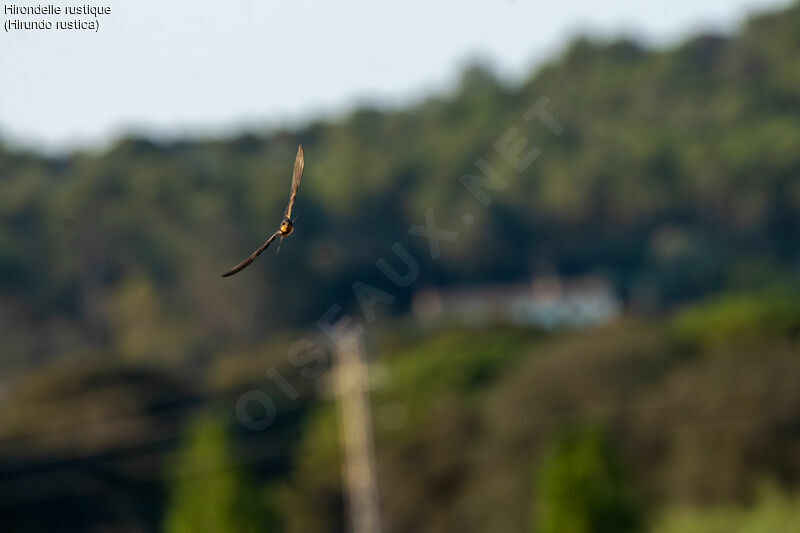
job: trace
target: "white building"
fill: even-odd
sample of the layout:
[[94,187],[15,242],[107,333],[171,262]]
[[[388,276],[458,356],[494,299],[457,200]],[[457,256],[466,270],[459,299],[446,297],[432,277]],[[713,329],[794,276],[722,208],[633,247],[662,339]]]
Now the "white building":
[[538,326],[546,329],[569,328],[585,328],[608,323],[620,314],[622,306],[610,284],[602,277],[591,276],[577,279],[565,280],[553,277],[539,278],[527,283],[475,286],[444,289],[427,289],[415,294],[412,303],[412,311],[416,319],[423,323],[446,322],[472,326],[479,326],[497,322],[526,326]]

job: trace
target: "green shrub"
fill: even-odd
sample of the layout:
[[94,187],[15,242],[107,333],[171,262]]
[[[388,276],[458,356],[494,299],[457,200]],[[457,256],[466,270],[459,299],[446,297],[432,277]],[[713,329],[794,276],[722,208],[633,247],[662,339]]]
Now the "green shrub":
[[213,418],[203,418],[193,424],[174,463],[168,466],[174,478],[171,493],[171,504],[166,515],[165,528],[166,533],[252,533],[268,531],[266,520],[268,513],[260,501],[255,487],[251,485],[237,467],[224,426]]
[[713,348],[769,338],[782,337],[796,338],[800,330],[800,291],[793,288],[771,288],[763,290],[741,293],[725,294],[695,305],[677,316],[674,325],[677,335],[682,339],[705,348]]
[[800,533],[800,494],[790,495],[782,493],[774,486],[764,486],[753,506],[724,505],[706,508],[688,507],[679,507],[671,509],[664,513],[652,529],[653,533]]
[[622,533],[636,530],[639,521],[638,510],[631,497],[617,461],[603,432],[595,428],[583,428],[566,431],[557,438],[551,448],[543,455],[536,481],[536,507],[533,529],[535,533]]

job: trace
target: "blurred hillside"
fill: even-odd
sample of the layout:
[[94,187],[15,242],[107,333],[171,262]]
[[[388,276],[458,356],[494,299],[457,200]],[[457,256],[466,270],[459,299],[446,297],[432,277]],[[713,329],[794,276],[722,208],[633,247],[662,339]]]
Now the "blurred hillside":
[[[628,301],[644,290],[663,307],[727,287],[745,286],[797,273],[800,151],[800,73],[796,67],[800,7],[785,11],[751,20],[735,38],[704,35],[668,51],[647,50],[632,42],[597,43],[581,39],[519,86],[504,86],[482,67],[468,70],[455,94],[429,99],[412,108],[386,112],[364,109],[341,121],[315,123],[302,130],[224,140],[156,145],[144,139],[123,140],[107,152],[46,159],[35,154],[0,152],[0,298],[6,365],[22,364],[95,347],[114,350],[130,358],[203,356],[234,339],[246,342],[315,320],[332,301],[350,302],[353,280],[378,283],[383,277],[372,265],[397,239],[422,259],[427,256],[426,240],[406,234],[410,224],[422,224],[427,208],[435,208],[438,225],[458,228],[463,211],[472,210],[477,218],[468,237],[443,248],[440,261],[423,261],[421,277],[389,310],[404,313],[412,291],[420,287],[522,279],[538,272],[606,274]],[[278,223],[286,201],[292,158],[298,141],[306,146],[307,170],[298,205],[298,231],[282,249],[280,260],[260,260],[246,274],[222,284],[217,276],[252,251]],[[457,182],[462,173],[475,173],[476,159],[485,158],[510,184],[486,210]],[[520,175],[495,151],[494,143],[511,125],[542,150],[542,156]],[[557,137],[538,121],[520,121],[523,112],[543,94],[550,98],[548,109],[566,131]]]
[[[260,530],[313,533],[342,530],[344,522],[335,418],[326,376],[308,380],[285,357],[296,337],[320,338],[313,323],[335,302],[362,318],[351,286],[361,280],[396,295],[371,331],[384,378],[374,394],[381,489],[389,531],[696,531],[731,531],[731,524],[787,523],[800,486],[800,390],[796,385],[800,331],[800,67],[800,4],[783,11],[754,17],[735,36],[703,35],[668,50],[650,50],[630,41],[602,42],[580,39],[522,83],[507,86],[481,65],[466,71],[457,90],[401,110],[362,109],[341,120],[315,122],[300,130],[161,145],[146,139],[124,139],[102,154],[74,153],[57,159],[0,148],[0,520],[16,531],[148,531],[197,531],[190,509],[204,508],[215,531],[242,531],[243,524],[266,524]],[[480,328],[417,327],[409,314],[415,294],[430,289],[458,295],[461,287],[511,287],[543,276],[605,280],[627,315],[602,328],[576,332],[495,325]],[[218,276],[253,250],[275,229],[285,206],[296,144],[306,147],[306,172],[296,208],[301,217],[276,258],[271,250],[240,275],[225,281]],[[235,422],[234,405],[243,392],[256,388],[275,399],[278,415],[268,431],[251,432]],[[420,278],[408,288],[392,287],[374,264],[397,240],[420,262]],[[484,158],[509,184],[485,209],[458,181]],[[494,143],[511,126],[542,151],[537,160],[520,173],[499,154]],[[463,232],[431,260],[427,240],[408,233],[433,208],[438,226]],[[556,136],[539,122],[521,119],[542,94],[563,132]],[[291,399],[264,372],[277,367],[299,394]],[[475,215],[467,232],[461,220],[466,211]]]

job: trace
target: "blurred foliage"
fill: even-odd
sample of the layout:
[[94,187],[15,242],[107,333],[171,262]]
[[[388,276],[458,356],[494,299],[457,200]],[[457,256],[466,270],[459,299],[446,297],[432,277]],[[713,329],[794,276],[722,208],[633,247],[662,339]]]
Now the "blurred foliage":
[[[795,381],[800,372],[800,345],[773,330],[744,343],[689,346],[674,330],[675,319],[643,321],[630,319],[593,331],[545,334],[509,328],[431,331],[384,347],[375,366],[373,408],[383,512],[389,531],[529,531],[531,518],[545,531],[550,520],[534,502],[566,492],[583,502],[558,503],[592,515],[595,495],[617,494],[621,499],[602,512],[639,515],[643,510],[744,504],[757,495],[760,480],[771,477],[792,491],[800,477],[800,392]],[[249,389],[265,391],[278,405],[276,421],[266,432],[239,429],[222,448],[219,429],[202,433],[214,463],[230,465],[229,475],[246,470],[252,481],[271,490],[261,504],[275,509],[275,530],[308,533],[342,531],[344,517],[339,438],[333,397],[316,398],[308,380],[290,367],[274,366],[301,395],[292,400],[268,379],[255,377],[252,382],[224,378],[225,387],[219,388],[218,364],[178,381],[159,366],[140,372],[90,368],[86,359],[82,365],[52,365],[20,382],[9,405],[0,414],[0,512],[22,531],[40,531],[31,525],[47,520],[16,503],[21,495],[36,495],[47,508],[58,509],[88,484],[114,492],[118,500],[91,496],[80,498],[87,513],[73,523],[142,523],[149,530],[158,516],[114,508],[113,502],[133,500],[146,509],[177,501],[177,486],[186,485],[186,494],[214,478],[191,480],[177,474],[199,438],[196,426],[187,440],[171,438],[186,415],[211,404],[228,409],[213,424],[230,423],[237,396]],[[242,354],[227,360],[252,376],[263,357]],[[573,460],[583,466],[565,477],[559,477]],[[48,465],[69,466],[75,473],[51,472]],[[161,500],[153,484],[167,488],[172,497]],[[627,508],[627,498],[635,493],[638,505]],[[324,375],[317,384],[321,392],[331,376]],[[576,482],[582,490],[557,488]],[[53,488],[44,491],[41,474]]]
[[403,349],[388,363],[387,376],[392,391],[407,399],[405,403],[409,409],[427,410],[432,399],[443,394],[456,394],[463,398],[470,391],[474,391],[489,382],[516,358],[524,355],[525,351],[537,337],[535,333],[511,329],[499,330],[457,330],[447,331],[421,342],[410,349]]
[[223,426],[212,417],[194,422],[183,446],[174,462],[168,466],[175,477],[165,527],[165,533],[241,533],[270,531],[267,522],[267,506],[259,499],[257,488],[247,481],[245,474],[237,467],[235,457]]
[[622,474],[618,459],[614,455],[607,437],[597,428],[575,428],[562,432],[541,458],[536,487],[536,510],[533,532],[544,533],[600,533],[605,532],[622,533],[638,530],[637,510]]
[[711,348],[728,344],[732,345],[767,338],[784,338],[797,340],[800,336],[800,291],[795,287],[789,286],[735,294],[724,295],[693,306],[679,315],[675,323],[676,333],[687,341],[704,345]]
[[766,485],[760,489],[756,500],[751,505],[725,505],[708,508],[678,508],[669,510],[652,529],[652,533],[771,533],[776,532],[795,533],[800,532],[800,495],[787,495],[774,486]]
[[[4,337],[3,364],[10,369],[31,364],[32,356],[47,357],[93,346],[116,347],[132,360],[206,358],[234,339],[246,343],[316,320],[333,301],[353,306],[352,282],[357,279],[387,290],[387,281],[373,265],[378,257],[392,258],[390,244],[399,239],[421,263],[420,277],[412,287],[391,289],[397,298],[384,314],[405,313],[413,292],[425,286],[504,282],[543,272],[604,274],[631,305],[672,306],[725,288],[750,287],[797,275],[800,216],[800,101],[800,82],[793,60],[800,52],[800,7],[794,5],[777,14],[754,17],[735,36],[703,35],[667,50],[652,50],[630,40],[613,42],[579,39],[528,78],[514,85],[500,81],[486,65],[467,69],[453,91],[402,109],[361,108],[337,120],[317,121],[295,131],[250,132],[231,139],[159,143],[141,138],[122,139],[104,152],[46,156],[0,148],[0,325]],[[221,283],[218,275],[256,248],[276,225],[285,206],[293,155],[300,142],[306,146],[306,173],[297,206],[302,219],[277,261],[267,255],[241,275]],[[441,259],[429,262],[426,240],[407,233],[410,225],[421,223],[428,208],[435,208],[438,226],[459,229],[463,213],[472,212],[476,221],[453,243],[444,243]],[[461,175],[475,173],[477,160],[483,159],[509,184],[505,191],[488,191],[494,202],[486,209],[458,182]],[[519,171],[497,149],[498,139],[511,130],[542,151],[534,163]],[[564,129],[557,136],[540,119],[525,120],[525,112],[545,94],[547,110]],[[135,325],[144,339],[134,339],[129,329]]]
[[[787,514],[800,487],[800,313],[797,283],[800,240],[800,78],[795,60],[800,52],[800,5],[751,18],[735,36],[702,35],[669,49],[653,50],[631,41],[578,40],[520,84],[503,83],[485,66],[469,68],[454,91],[401,109],[360,109],[344,118],[228,139],[163,142],[125,138],[103,152],[48,156],[0,148],[0,521],[12,532],[67,531],[245,530],[252,524],[293,533],[339,533],[345,525],[336,415],[327,374],[311,378],[292,347],[299,337],[321,350],[320,373],[331,365],[319,331],[304,330],[335,303],[363,323],[352,289],[356,280],[393,292],[395,303],[377,306],[373,402],[382,508],[388,532],[519,531],[554,528],[569,507],[593,522],[604,513],[632,517],[658,509],[656,528],[691,531],[685,521],[707,526],[793,524]],[[500,284],[552,273],[567,277],[590,273],[608,278],[630,312],[616,323],[592,331],[544,332],[508,327],[445,329],[418,327],[406,316],[414,292],[429,287]],[[302,217],[277,258],[266,255],[236,278],[221,281],[219,274],[253,250],[276,225],[285,206],[292,160],[298,142],[306,145],[307,169],[296,207]],[[249,431],[235,421],[237,399],[246,391],[259,391],[275,404],[276,421],[265,431]],[[458,182],[483,158],[509,183],[485,209]],[[401,242],[420,263],[420,276],[410,288],[390,287],[374,261],[397,262],[390,247]],[[511,127],[543,152],[530,167],[517,172],[494,144]],[[438,226],[461,232],[433,262],[425,240],[407,233],[434,207]],[[523,113],[544,94],[548,110],[564,129],[559,135]],[[205,456],[215,475],[191,478],[197,455]],[[185,421],[207,411],[219,414],[189,427]],[[550,516],[533,504],[541,498],[560,514]],[[774,492],[758,493],[762,479],[775,479]],[[459,224],[468,211],[476,218],[468,229]]]

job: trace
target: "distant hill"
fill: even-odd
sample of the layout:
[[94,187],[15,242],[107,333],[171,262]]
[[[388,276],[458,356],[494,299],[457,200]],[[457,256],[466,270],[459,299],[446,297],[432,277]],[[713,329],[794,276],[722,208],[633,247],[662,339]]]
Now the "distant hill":
[[[229,343],[248,343],[286,327],[312,324],[334,301],[353,309],[352,283],[362,281],[391,291],[398,299],[380,308],[393,315],[407,311],[412,292],[427,287],[522,280],[540,272],[568,275],[601,274],[611,280],[620,296],[629,303],[645,292],[664,307],[718,290],[797,276],[800,231],[800,5],[751,19],[734,36],[702,35],[670,49],[653,50],[631,41],[600,42],[580,39],[518,86],[503,85],[485,66],[467,69],[457,90],[400,110],[361,109],[342,120],[316,122],[300,130],[159,145],[146,139],[126,139],[102,154],[76,153],[61,159],[0,149],[0,321],[4,365],[11,367],[49,357],[105,347],[127,359],[202,357]],[[275,257],[272,251],[235,279],[221,280],[219,274],[256,248],[279,222],[287,195],[293,154],[300,141],[306,146],[307,169],[297,206],[300,215],[296,231]],[[420,275],[413,287],[393,288],[373,263],[381,256],[391,260],[394,241],[402,243],[420,262]],[[508,184],[505,190],[487,190],[493,200],[487,208],[459,182],[462,175],[473,174],[482,159]],[[427,240],[408,233],[410,225],[422,225],[431,207],[438,226],[461,232],[455,242],[442,242],[440,258],[430,259]],[[542,153],[520,172],[497,151],[496,142],[512,146],[521,135]],[[546,108],[563,130],[557,136],[541,119],[525,120],[525,112],[544,95],[550,100]]]

